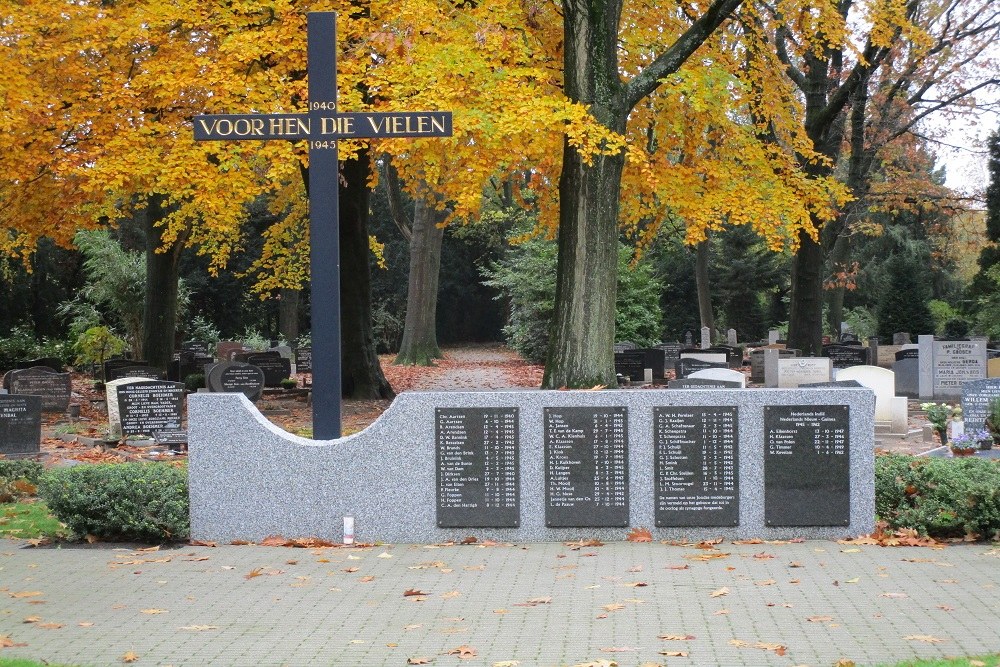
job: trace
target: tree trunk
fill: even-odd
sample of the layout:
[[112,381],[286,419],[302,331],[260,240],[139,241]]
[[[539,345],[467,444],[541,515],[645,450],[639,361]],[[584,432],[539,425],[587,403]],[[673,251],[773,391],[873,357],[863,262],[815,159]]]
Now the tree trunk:
[[711,286],[709,276],[710,243],[707,238],[696,246],[696,257],[695,276],[701,327],[708,327],[711,333],[715,331],[714,313],[711,300]]
[[369,152],[366,148],[359,152],[357,159],[344,161],[341,168],[339,231],[341,254],[341,308],[343,397],[363,399],[392,399],[395,394],[382,372],[376,351],[372,326],[369,262],[370,251],[367,222],[369,207],[368,179],[370,167]]
[[415,207],[411,232],[407,303],[403,336],[399,352],[393,363],[400,364],[430,366],[433,360],[442,357],[436,338],[436,317],[442,244],[444,229],[437,224],[444,219],[445,212],[435,210],[419,197],[415,202]]
[[167,215],[163,205],[163,196],[153,194],[141,216],[146,238],[145,256],[146,260],[146,277],[141,356],[147,360],[150,366],[166,371],[172,359],[174,351],[178,308],[179,260],[185,237],[180,237],[163,251],[157,252],[163,245],[162,234],[163,228],[155,225]]
[[831,271],[836,282],[827,290],[827,321],[828,329],[839,335],[843,318],[843,307],[846,289],[845,278],[838,275],[849,271],[848,263],[850,259],[850,237],[845,233],[840,233],[834,242],[829,261]]
[[295,342],[299,335],[298,326],[298,309],[301,291],[297,289],[281,288],[279,291],[279,333],[281,338],[291,346],[295,346]]
[[[800,246],[792,261],[788,347],[801,350],[803,356],[820,355],[822,348],[822,318],[824,255],[822,246],[803,231],[799,233]],[[814,219],[813,224],[818,226],[823,223]]]

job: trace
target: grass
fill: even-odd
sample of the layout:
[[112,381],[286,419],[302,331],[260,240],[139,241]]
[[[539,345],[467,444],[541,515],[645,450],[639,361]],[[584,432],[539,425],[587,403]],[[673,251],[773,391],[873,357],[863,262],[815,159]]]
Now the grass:
[[[883,665],[879,667],[1000,667],[1000,655],[986,656],[963,658],[928,659],[904,661],[890,665]],[[0,667],[4,667],[1,663]]]
[[47,662],[38,662],[33,660],[18,658],[0,658],[0,667],[70,667],[72,666]]
[[[23,539],[49,538],[56,539],[68,537],[68,531],[56,518],[52,516],[44,502],[39,501],[0,504],[0,537]],[[0,667],[4,667],[1,662]]]

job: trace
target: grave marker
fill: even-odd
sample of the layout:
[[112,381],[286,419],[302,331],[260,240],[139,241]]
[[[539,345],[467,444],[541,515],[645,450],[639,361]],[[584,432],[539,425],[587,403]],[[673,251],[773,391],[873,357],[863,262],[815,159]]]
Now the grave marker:
[[41,397],[41,411],[46,412],[64,412],[68,409],[72,391],[70,374],[54,372],[51,368],[39,366],[26,369],[20,369],[9,372],[9,393],[13,395],[35,395]]
[[309,159],[310,240],[312,343],[317,352],[313,384],[313,428],[316,439],[339,438],[341,431],[341,357],[338,139],[388,137],[443,137],[452,135],[452,112],[393,112],[339,113],[337,99],[336,34],[336,14],[332,12],[309,12],[307,20],[308,113],[203,115],[194,118],[195,140],[261,140],[265,139],[308,140]]
[[236,392],[243,393],[251,402],[256,402],[262,394],[264,386],[264,374],[262,370],[254,365],[238,362],[221,362],[213,366],[206,377],[206,385],[210,392]]
[[777,387],[782,388],[794,388],[806,383],[828,382],[831,378],[831,359],[823,357],[814,357],[808,358],[798,357],[787,359],[783,359],[779,357],[777,361]]
[[990,400],[1000,398],[1000,378],[990,378],[965,382],[962,387],[961,405],[963,413],[963,419],[966,432],[985,428],[985,421],[988,414]]
[[296,371],[299,373],[312,373],[312,348],[308,347],[303,347],[295,349],[295,359]]
[[741,388],[740,384],[736,382],[721,380],[690,377],[668,381],[667,385],[669,389],[737,389]]
[[122,434],[126,436],[133,435],[145,435],[152,436],[156,431],[180,429],[184,402],[184,383],[160,381],[138,381],[117,387],[117,396]]
[[41,434],[41,398],[33,395],[0,395],[0,458],[39,453]]

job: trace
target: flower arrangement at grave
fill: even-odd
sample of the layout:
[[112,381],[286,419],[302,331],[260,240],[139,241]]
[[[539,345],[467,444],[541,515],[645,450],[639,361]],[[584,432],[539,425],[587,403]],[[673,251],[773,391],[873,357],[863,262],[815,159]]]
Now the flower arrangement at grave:
[[981,448],[981,442],[985,440],[992,440],[991,434],[983,428],[979,430],[962,433],[955,436],[948,441],[948,445],[953,455],[958,456],[969,456]]
[[985,422],[985,426],[991,437],[991,444],[1000,446],[1000,398],[994,398],[989,401]]
[[958,406],[954,406],[944,403],[938,403],[929,402],[920,404],[921,409],[925,414],[929,422],[938,434],[941,443],[944,444],[948,441],[947,432],[948,422],[953,419],[960,419],[962,414],[962,409]]

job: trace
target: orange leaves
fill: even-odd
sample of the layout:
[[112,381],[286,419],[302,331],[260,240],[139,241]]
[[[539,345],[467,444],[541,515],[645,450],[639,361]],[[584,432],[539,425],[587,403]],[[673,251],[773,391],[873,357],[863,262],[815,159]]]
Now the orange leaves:
[[636,527],[629,532],[626,538],[628,542],[637,542],[641,543],[646,542],[652,542],[652,535],[648,528],[641,527]]

